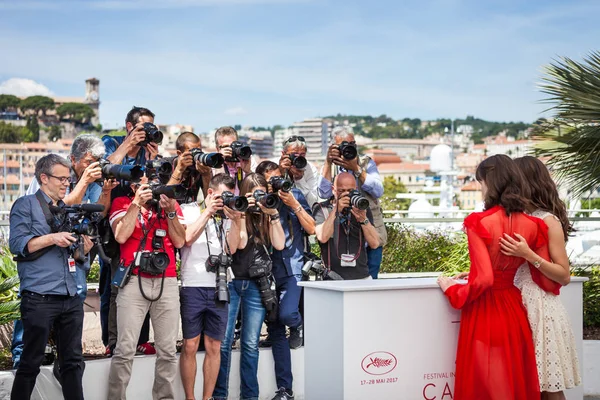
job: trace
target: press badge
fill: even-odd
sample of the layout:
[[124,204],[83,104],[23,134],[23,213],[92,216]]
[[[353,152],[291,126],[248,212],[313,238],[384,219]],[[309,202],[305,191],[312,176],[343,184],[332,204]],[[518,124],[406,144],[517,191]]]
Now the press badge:
[[69,272],[74,273],[76,272],[76,264],[74,259],[73,258],[69,258],[68,261]]
[[341,257],[341,267],[355,267],[356,265],[356,258],[354,254],[342,254]]

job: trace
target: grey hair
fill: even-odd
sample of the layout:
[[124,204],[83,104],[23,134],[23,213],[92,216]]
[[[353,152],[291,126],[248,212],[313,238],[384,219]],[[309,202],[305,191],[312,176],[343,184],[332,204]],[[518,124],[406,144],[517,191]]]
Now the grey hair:
[[343,126],[337,126],[339,127],[335,127],[332,131],[332,139],[334,139],[337,137],[344,138],[350,135],[353,135],[353,133],[349,132],[347,128]]
[[89,152],[93,158],[98,159],[102,158],[105,154],[105,148],[104,144],[102,140],[96,136],[92,134],[82,134],[74,139],[71,149],[71,154],[75,161],[79,161]]
[[296,139],[295,141],[291,142],[286,142],[286,143],[283,147],[283,152],[287,152],[288,148],[294,146],[298,146],[302,147],[306,152],[307,148],[306,142]]
[[36,163],[35,170],[35,176],[37,181],[41,186],[41,175],[44,174],[48,175],[52,175],[52,170],[55,165],[61,165],[71,169],[71,164],[68,160],[57,154],[49,154],[39,159]]

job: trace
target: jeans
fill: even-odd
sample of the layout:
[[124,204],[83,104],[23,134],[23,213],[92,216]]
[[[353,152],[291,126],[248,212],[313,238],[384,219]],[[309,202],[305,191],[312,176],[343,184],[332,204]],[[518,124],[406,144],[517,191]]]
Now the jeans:
[[99,292],[100,292],[100,319],[102,334],[102,341],[105,346],[107,346],[109,341],[109,315],[111,295],[111,265],[103,262],[101,258],[99,259],[100,267]]
[[23,351],[23,323],[20,319],[14,321],[14,325],[11,349],[13,365],[13,369],[17,369],[19,365],[21,356]]
[[227,328],[225,338],[221,344],[221,363],[217,382],[213,394],[215,400],[228,398],[229,374],[231,363],[231,348],[233,340],[236,318],[240,309],[242,321],[241,334],[241,358],[240,362],[241,392],[240,400],[259,400],[259,388],[257,375],[259,351],[258,346],[262,324],[265,318],[266,312],[261,300],[258,288],[254,281],[249,280],[236,279],[229,283],[230,299]]
[[23,339],[24,345],[19,366],[16,372],[11,394],[11,400],[29,399],[34,388],[40,369],[51,328],[54,326],[57,337],[59,363],[63,395],[66,400],[78,400],[83,399],[82,379],[83,373],[82,339],[83,319],[83,304],[80,296],[61,296],[41,295],[29,292],[22,292],[21,313],[24,330]]
[[76,269],[75,276],[75,280],[77,287],[77,293],[80,298],[81,298],[82,302],[86,300],[87,294],[87,273],[86,271],[82,269],[77,267]]
[[375,249],[367,248],[367,258],[369,273],[373,279],[377,279],[379,272],[383,254],[383,248],[381,246]]

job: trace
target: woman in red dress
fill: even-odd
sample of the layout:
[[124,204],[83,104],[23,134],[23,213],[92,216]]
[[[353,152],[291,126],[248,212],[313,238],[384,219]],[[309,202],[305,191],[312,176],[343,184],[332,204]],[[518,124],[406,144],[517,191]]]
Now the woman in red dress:
[[472,214],[465,219],[464,226],[468,237],[471,266],[467,285],[463,285],[449,277],[439,277],[438,283],[454,308],[462,310],[456,362],[455,400],[536,400],[540,398],[540,392],[532,334],[520,292],[514,285],[515,273],[525,260],[502,254],[499,240],[506,233],[512,236],[517,233],[524,237],[530,247],[540,254],[548,254],[547,228],[543,221],[524,214],[527,204],[528,194],[520,171],[509,157],[504,155],[495,155],[484,160],[477,168],[476,179],[481,182],[486,211]]

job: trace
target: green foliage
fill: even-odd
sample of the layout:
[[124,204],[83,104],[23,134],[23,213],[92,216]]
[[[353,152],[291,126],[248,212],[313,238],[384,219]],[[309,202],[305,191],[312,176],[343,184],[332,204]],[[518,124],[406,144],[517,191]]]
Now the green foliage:
[[16,319],[20,318],[20,301],[18,298],[18,293],[19,279],[17,273],[17,268],[16,264],[12,259],[12,255],[9,250],[7,242],[3,239],[0,239],[0,325],[8,323]]
[[127,134],[128,133],[124,130],[113,130],[108,132],[104,132],[103,131],[102,136],[108,135],[106,136],[126,136]]
[[100,265],[97,257],[94,262],[92,264],[89,272],[86,279],[87,283],[99,283],[100,273]]
[[62,136],[62,128],[58,125],[53,125],[50,127],[50,131],[48,135],[48,140],[51,141],[55,141],[61,138]]
[[17,110],[19,106],[21,102],[21,101],[17,96],[5,94],[0,94],[0,111],[3,112],[13,109]]
[[55,108],[55,104],[53,99],[45,96],[31,96],[21,101],[19,108],[20,108],[22,112],[33,111],[37,116],[41,110],[43,116],[47,111]]
[[573,190],[573,195],[581,195],[600,186],[600,150],[598,138],[600,138],[600,76],[600,52],[593,52],[580,63],[565,57],[548,66],[540,90],[548,96],[544,101],[552,105],[553,119],[536,121],[535,133],[547,140],[536,148],[536,155],[552,157],[547,164],[552,168],[558,178]]
[[406,188],[402,182],[398,181],[390,176],[384,177],[383,187],[384,185],[384,193],[380,200],[383,210],[408,210],[410,203],[410,199],[397,199],[396,196],[397,193],[406,193],[408,192]]
[[27,122],[26,126],[32,134],[31,141],[34,142],[38,142],[39,140],[39,136],[40,128],[38,120],[36,116],[30,116],[27,118]]
[[575,275],[580,276],[589,277],[588,281],[583,283],[583,319],[584,327],[589,328],[600,328],[600,266],[593,266],[591,267],[576,269],[573,271]]
[[56,112],[59,117],[64,120],[69,120],[77,123],[82,124],[89,121],[94,115],[94,111],[89,105],[80,103],[64,103],[56,109]]
[[26,127],[21,127],[0,121],[0,143],[15,143],[28,142],[33,140],[33,133]]

